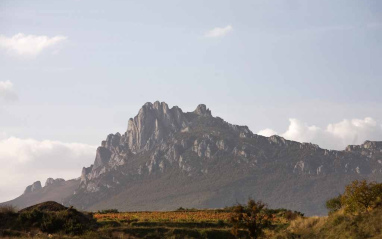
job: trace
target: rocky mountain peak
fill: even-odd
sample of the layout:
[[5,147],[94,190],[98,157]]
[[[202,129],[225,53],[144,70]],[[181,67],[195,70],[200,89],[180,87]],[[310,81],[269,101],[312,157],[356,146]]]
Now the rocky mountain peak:
[[155,143],[164,140],[164,138],[174,133],[187,126],[188,122],[182,110],[176,106],[170,109],[165,102],[156,101],[154,104],[150,103],[146,103],[139,111],[138,115],[128,121],[128,129],[126,133],[126,139],[130,150],[135,153],[145,150],[151,149]]
[[[27,193],[41,189],[41,182],[36,182],[26,188],[24,198],[37,198],[45,192],[70,184],[71,191],[63,201],[67,205],[74,205],[80,209],[97,210],[112,206],[122,210],[172,210],[180,206],[195,207],[225,207],[253,195],[268,202],[274,207],[285,207],[311,214],[322,214],[325,210],[325,200],[336,195],[352,180],[365,178],[378,181],[382,181],[382,142],[367,141],[363,144],[350,146],[344,151],[322,149],[317,145],[292,141],[276,135],[269,137],[253,134],[248,127],[231,124],[218,117],[213,117],[206,105],[201,104],[192,112],[184,112],[177,106],[170,108],[165,102],[145,103],[135,117],[129,120],[127,132],[109,134],[97,149],[94,164],[83,169],[80,181],[67,181],[34,193]],[[45,185],[53,185],[57,180],[50,178]],[[53,198],[58,198],[58,193],[52,193]]]
[[199,104],[195,110],[194,113],[195,113],[201,116],[212,116],[211,113],[210,109],[207,108],[205,104]]
[[345,150],[346,151],[350,152],[351,151],[360,151],[365,150],[378,151],[382,152],[382,141],[365,141],[363,144],[359,145],[348,145]]
[[32,192],[33,192],[42,188],[41,183],[40,181],[37,181],[35,182],[31,185],[27,186],[24,192],[24,194],[26,194]]
[[65,182],[65,180],[61,178],[54,179],[52,178],[48,178],[45,183],[45,187],[52,185],[56,185],[60,183]]
[[382,141],[365,141],[361,146],[366,149],[380,149],[381,151],[382,147]]

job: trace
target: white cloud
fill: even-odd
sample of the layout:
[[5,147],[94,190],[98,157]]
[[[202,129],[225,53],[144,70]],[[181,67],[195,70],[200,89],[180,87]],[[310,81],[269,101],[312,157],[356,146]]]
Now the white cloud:
[[[367,140],[382,140],[382,125],[372,118],[368,117],[362,119],[354,119],[350,120],[346,119],[337,123],[328,124],[326,128],[321,128],[313,125],[309,125],[297,119],[289,119],[290,123],[288,129],[283,133],[279,135],[285,138],[300,142],[310,142],[318,144],[321,148],[343,150],[348,145],[361,144]],[[258,132],[264,133],[260,135],[269,136],[265,134],[274,131],[270,129],[266,129]]]
[[277,132],[271,129],[268,128],[261,130],[256,134],[268,137],[273,135],[277,135]]
[[67,36],[58,36],[50,37],[42,35],[41,36],[31,35],[26,35],[22,33],[19,33],[11,37],[7,37],[3,35],[0,35],[0,47],[16,53],[19,55],[24,55],[35,56],[42,52],[45,48],[51,47],[67,39]]
[[233,30],[233,27],[230,25],[229,25],[225,27],[217,27],[207,32],[204,36],[210,38],[221,37],[226,35]]
[[290,120],[289,118],[290,124],[286,132],[281,135],[287,139],[303,142],[312,142],[317,136],[317,135],[321,133],[321,129],[319,127],[315,126],[310,126],[305,123],[302,122],[297,119],[291,118]]
[[80,177],[82,166],[88,166],[94,161],[96,146],[77,143],[65,143],[58,141],[54,141],[46,140],[40,141],[33,139],[22,139],[14,137],[9,137],[0,141],[0,202],[12,199],[20,195],[27,186],[38,180],[43,184],[48,177],[70,179]]
[[371,139],[377,140],[381,140],[382,136],[382,127],[373,119],[369,117],[364,118],[366,119],[360,119],[344,120],[338,123],[334,124],[329,124],[324,132],[326,132],[343,141],[347,141],[350,144],[357,144],[366,140],[373,140]]
[[15,91],[14,90],[12,82],[8,81],[0,81],[0,99],[2,99],[8,101],[14,101],[18,99],[18,97]]

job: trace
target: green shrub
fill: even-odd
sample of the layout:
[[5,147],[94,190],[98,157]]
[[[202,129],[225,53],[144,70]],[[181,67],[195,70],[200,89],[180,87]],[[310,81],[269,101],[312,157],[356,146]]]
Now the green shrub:
[[28,227],[35,226],[39,227],[41,223],[44,216],[44,213],[41,211],[37,209],[33,209],[32,211],[25,211],[19,214],[18,219],[21,224],[22,225]]
[[83,233],[87,230],[90,230],[96,227],[96,222],[92,215],[88,215],[80,212],[72,208],[67,209],[59,211],[42,211],[38,209],[34,208],[30,211],[26,210],[19,213],[18,220],[18,227],[23,229],[38,228],[43,232],[48,233],[56,233],[61,232],[66,234],[75,235],[79,235]]
[[85,229],[85,226],[81,224],[78,220],[70,218],[71,219],[66,220],[65,225],[64,223],[63,230],[64,230],[66,234],[75,235],[79,235],[83,233]]
[[217,222],[217,226],[220,227],[224,227],[225,225],[224,221],[222,220],[218,220]]
[[355,214],[373,210],[374,209],[382,206],[382,183],[368,182],[365,180],[360,181],[356,180],[346,186],[345,191],[341,196],[341,194],[331,199],[326,202],[326,207],[329,211],[329,215],[341,209],[345,209],[345,212]]
[[338,195],[338,196],[328,200],[326,203],[326,207],[329,211],[329,215],[330,214],[337,211],[342,208],[342,206],[341,199],[342,195]]
[[57,216],[57,214],[45,214],[43,217],[40,227],[41,231],[49,233],[55,233],[61,230],[62,228],[62,226],[65,222],[64,218]]
[[98,211],[99,214],[103,214],[114,213],[118,213],[120,212],[116,209],[104,209],[106,210],[102,210]]
[[341,203],[344,208],[346,212],[355,213],[364,212],[375,208],[381,206],[382,192],[382,183],[370,182],[369,183],[365,180],[360,181],[356,180],[351,183],[352,184],[347,185],[344,193],[341,197]]

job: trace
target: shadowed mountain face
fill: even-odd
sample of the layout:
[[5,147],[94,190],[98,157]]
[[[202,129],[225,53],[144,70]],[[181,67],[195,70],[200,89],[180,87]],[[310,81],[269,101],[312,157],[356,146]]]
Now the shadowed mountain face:
[[[265,137],[254,134],[245,126],[232,125],[217,117],[213,117],[205,105],[199,105],[195,111],[185,113],[176,106],[170,109],[165,102],[145,103],[137,116],[129,120],[127,132],[123,133],[110,134],[97,150],[94,165],[83,169],[79,184],[70,196],[66,195],[63,203],[87,210],[114,208],[121,210],[170,210],[180,207],[214,208],[227,206],[244,201],[249,197],[265,201],[272,207],[282,207],[301,211],[307,214],[325,214],[325,201],[341,192],[346,184],[353,180],[365,178],[371,180],[382,181],[382,142],[367,141],[360,146],[348,146],[344,151],[324,150],[313,144],[289,141],[277,136]],[[36,185],[33,193],[43,190]]]
[[78,188],[80,180],[76,179],[68,180],[66,181],[62,179],[56,179],[48,178],[46,182],[44,187],[41,187],[41,183],[42,182],[38,181],[27,187],[22,195],[8,202],[0,203],[0,205],[9,204],[16,206],[19,210],[42,202],[51,201],[55,201],[59,203],[63,203],[64,199],[72,195],[74,191]]

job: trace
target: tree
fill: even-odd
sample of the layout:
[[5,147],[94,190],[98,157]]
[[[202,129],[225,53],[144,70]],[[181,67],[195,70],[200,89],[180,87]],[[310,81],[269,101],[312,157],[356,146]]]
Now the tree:
[[329,214],[337,211],[342,208],[342,205],[341,200],[342,196],[340,193],[338,196],[328,200],[326,203],[326,207],[329,211]]
[[233,212],[231,216],[231,222],[233,226],[231,233],[237,237],[239,228],[243,228],[248,230],[250,237],[255,239],[262,235],[265,228],[271,225],[271,220],[272,216],[266,211],[266,204],[260,201],[256,201],[252,199],[248,199],[247,205],[243,205],[239,204],[233,208]]
[[364,212],[374,208],[380,205],[381,200],[382,196],[382,185],[375,182],[371,182],[369,183],[365,180],[359,181],[355,180],[345,188],[345,191],[341,198],[341,204],[345,207],[345,211],[353,213],[356,212]]

